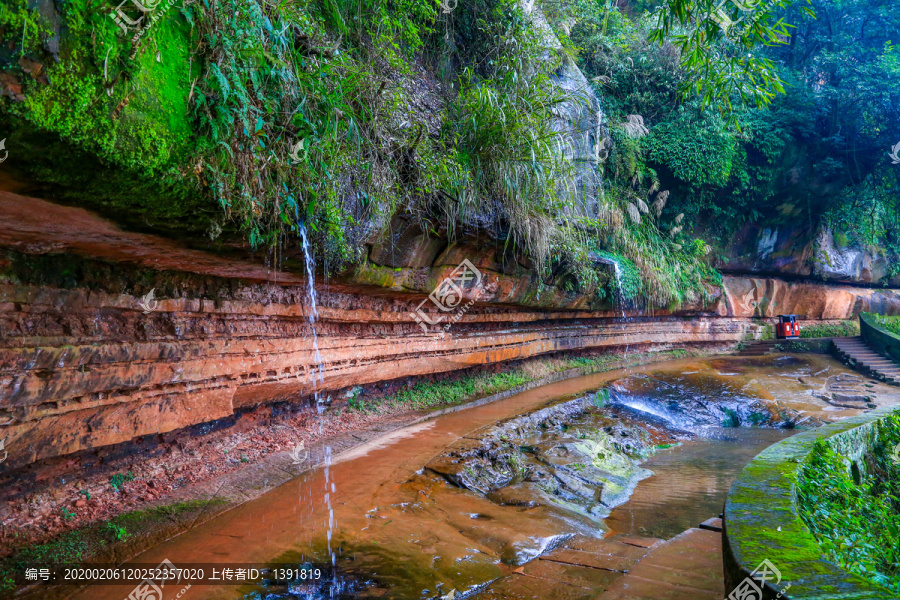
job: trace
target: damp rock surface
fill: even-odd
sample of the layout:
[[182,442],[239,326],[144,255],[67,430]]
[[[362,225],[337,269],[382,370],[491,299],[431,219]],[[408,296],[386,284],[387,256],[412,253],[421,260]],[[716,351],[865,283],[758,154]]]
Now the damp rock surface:
[[676,437],[663,427],[636,421],[629,412],[617,407],[604,407],[599,394],[590,394],[544,408],[480,429],[459,440],[425,466],[428,470],[441,476],[454,485],[481,493],[501,505],[561,507],[599,520],[606,516],[611,508],[625,501],[637,482],[652,474],[638,465],[656,446],[675,443]]

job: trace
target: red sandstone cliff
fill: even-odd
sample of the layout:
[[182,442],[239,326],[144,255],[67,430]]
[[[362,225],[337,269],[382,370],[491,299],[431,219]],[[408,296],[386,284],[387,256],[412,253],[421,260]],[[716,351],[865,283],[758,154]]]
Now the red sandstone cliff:
[[[319,285],[317,336],[323,367],[319,377],[304,278],[295,274],[273,273],[254,263],[228,260],[149,235],[126,232],[90,213],[0,191],[0,244],[6,257],[0,260],[0,437],[9,453],[0,472],[13,470],[40,460],[177,430],[231,416],[237,410],[279,400],[297,401],[317,390],[327,393],[355,386],[558,352],[624,346],[737,342],[749,332],[754,317],[793,312],[812,319],[846,319],[863,310],[900,313],[900,295],[889,291],[726,276],[724,291],[711,306],[631,315],[626,322],[612,310],[586,310],[586,298],[542,286],[519,265],[513,273],[476,247],[434,245],[414,236],[401,247],[419,250],[386,266],[378,248],[352,281]],[[461,307],[478,298],[467,310],[444,314],[432,305],[426,313],[431,320],[456,314],[449,332],[441,338],[433,326],[427,335],[412,314],[432,287],[469,256],[479,272],[478,286],[464,287]],[[141,301],[152,288],[155,301]]]

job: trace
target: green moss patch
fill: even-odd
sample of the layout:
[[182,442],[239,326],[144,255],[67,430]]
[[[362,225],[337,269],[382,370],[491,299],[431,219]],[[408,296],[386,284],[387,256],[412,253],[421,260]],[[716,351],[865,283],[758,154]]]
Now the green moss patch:
[[15,589],[15,574],[23,571],[26,566],[48,566],[58,564],[77,564],[89,560],[106,560],[110,562],[119,562],[142,550],[142,542],[162,541],[167,535],[156,541],[157,536],[175,523],[190,524],[202,515],[226,504],[225,499],[214,498],[206,500],[195,500],[180,502],[119,515],[107,521],[71,531],[52,541],[26,547],[0,561],[0,596]]
[[[886,455],[882,455],[888,439],[900,442],[900,415],[881,410],[797,435],[772,446],[755,458],[741,473],[730,491],[725,510],[727,580],[737,583],[767,559],[782,573],[780,586],[767,590],[766,598],[773,597],[780,588],[790,583],[789,598],[813,598],[868,594],[867,598],[892,598],[894,586],[887,572],[878,571],[879,565],[888,571],[896,567],[897,491],[878,479],[877,473],[887,474],[896,482],[897,473],[889,474]],[[849,464],[861,460],[868,466],[860,472],[863,479],[855,482]]]

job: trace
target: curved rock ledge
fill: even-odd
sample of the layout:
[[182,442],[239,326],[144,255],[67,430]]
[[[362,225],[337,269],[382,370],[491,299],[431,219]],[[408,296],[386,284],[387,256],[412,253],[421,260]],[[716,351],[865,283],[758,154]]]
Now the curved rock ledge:
[[724,564],[726,591],[730,594],[766,560],[780,572],[778,581],[771,574],[762,587],[763,599],[814,600],[845,598],[888,600],[896,598],[892,593],[869,582],[856,574],[845,571],[823,557],[815,538],[798,515],[794,487],[795,472],[818,438],[852,438],[855,443],[842,444],[843,449],[857,447],[859,455],[865,451],[865,441],[874,424],[898,407],[885,407],[872,412],[798,434],[771,446],[758,455],[740,474],[731,488],[725,505],[723,537]]
[[322,294],[316,331],[323,369],[319,376],[312,331],[300,305],[276,299],[265,305],[254,301],[163,300],[155,311],[144,315],[135,297],[77,290],[0,286],[0,304],[4,335],[0,347],[0,436],[6,435],[10,456],[1,468],[14,468],[37,460],[160,433],[231,416],[235,411],[269,402],[297,400],[314,392],[327,393],[358,385],[457,370],[476,365],[525,358],[553,352],[608,347],[725,342],[738,342],[746,333],[748,322],[730,318],[699,320],[686,317],[635,318],[628,321],[574,314],[511,312],[487,315],[482,308],[456,324],[452,334],[442,339],[424,335],[400,307],[361,309],[340,306],[341,295]]
[[[378,247],[372,248],[368,262],[341,282],[316,282],[319,292],[315,336],[308,320],[309,306],[305,277],[269,270],[262,265],[188,248],[159,236],[125,231],[88,211],[0,190],[0,338],[0,437],[9,456],[0,466],[1,474],[41,460],[206,424],[267,403],[304,403],[315,390],[325,399],[354,386],[441,373],[557,352],[645,346],[731,344],[757,334],[761,320],[792,311],[813,319],[845,319],[865,309],[900,314],[900,295],[893,291],[725,277],[723,292],[707,305],[630,315],[627,320],[608,306],[587,310],[587,297],[545,284],[524,266],[505,267],[488,249],[433,240],[429,250],[398,258],[397,267],[386,267]],[[432,289],[468,256],[482,273],[480,288],[462,288],[466,312],[454,315],[448,335],[425,334],[413,314]],[[428,301],[430,319],[442,314]],[[323,360],[320,377],[314,341]],[[148,306],[145,295],[153,290],[156,297]],[[424,247],[409,240],[403,248]]]

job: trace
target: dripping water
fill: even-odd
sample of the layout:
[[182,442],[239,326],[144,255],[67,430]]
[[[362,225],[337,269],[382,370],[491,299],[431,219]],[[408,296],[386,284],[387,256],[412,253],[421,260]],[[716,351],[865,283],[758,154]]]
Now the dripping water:
[[[600,263],[612,266],[614,275],[616,280],[615,292],[614,307],[621,311],[623,337],[627,336],[627,327],[628,317],[625,310],[627,302],[624,294],[623,273],[621,266],[616,260],[608,257],[595,255],[593,259]],[[629,344],[625,344],[625,360],[627,360]]]
[[[628,318],[625,311],[625,307],[626,303],[623,284],[623,276],[621,267],[618,262],[619,261],[611,260],[614,267],[614,273],[616,278],[617,298],[617,302],[622,314],[622,323],[623,337],[627,338],[627,324]],[[625,361],[627,361],[629,345],[626,342],[625,349]]]
[[[307,317],[312,335],[315,365],[312,375],[313,393],[317,411],[320,416],[325,410],[325,403],[319,398],[318,385],[324,381],[324,372],[323,361],[319,347],[316,326],[319,315],[317,309],[318,301],[315,286],[315,265],[309,240],[305,226],[298,221],[300,238],[305,261],[308,287],[307,291],[309,308],[307,313]],[[327,517],[326,526],[327,552],[330,558],[332,567],[336,567],[336,555],[332,548],[332,541],[335,525],[332,502],[336,489],[335,483],[330,479],[330,471],[332,460],[332,448],[326,444],[324,448],[324,476],[325,482],[324,501]],[[327,597],[334,598],[339,595],[342,587],[336,575],[333,571]],[[319,434],[323,433],[321,420],[319,426]]]
[[305,226],[300,224],[299,229],[307,274],[309,309],[307,313],[307,317],[312,333],[315,364],[315,370],[313,374],[313,393],[318,414],[322,414],[325,410],[324,403],[320,400],[317,388],[319,383],[324,382],[324,373],[323,362],[318,343],[316,325],[318,319],[317,304],[317,297],[314,280],[315,266]]

